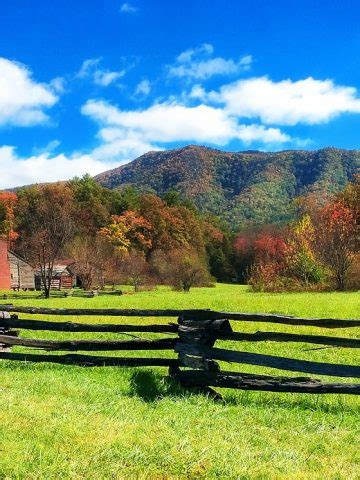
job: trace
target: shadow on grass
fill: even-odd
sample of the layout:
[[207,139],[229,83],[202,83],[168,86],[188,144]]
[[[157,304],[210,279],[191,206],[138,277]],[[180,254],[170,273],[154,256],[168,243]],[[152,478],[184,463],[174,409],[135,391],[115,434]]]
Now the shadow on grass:
[[[358,403],[349,404],[349,395],[321,395],[264,392],[246,391],[223,389],[215,389],[221,392],[224,398],[224,402],[215,402],[220,406],[230,407],[259,408],[291,410],[314,411],[332,414],[358,414],[359,408]],[[130,378],[130,395],[139,398],[148,403],[154,403],[165,398],[187,399],[191,397],[207,397],[209,401],[213,401],[212,396],[196,389],[187,389],[183,387],[174,379],[151,370],[140,369],[131,371]],[[16,372],[34,370],[44,373],[50,372],[51,374],[75,371],[75,367],[66,365],[42,364],[34,364],[22,362],[5,362],[1,362],[1,367]],[[120,376],[129,369],[119,369],[115,367],[110,370],[118,371]],[[77,372],[90,372],[82,367],[76,367]],[[98,369],[94,373],[101,373]]]
[[[215,402],[226,407],[232,406],[248,408],[270,408],[288,410],[316,411],[330,414],[349,413],[355,413],[358,408],[354,405],[349,405],[344,397],[340,395],[335,399],[329,402],[329,398],[325,398],[321,395],[298,394],[296,395],[288,393],[235,391],[219,389],[224,397],[222,402]],[[165,377],[150,370],[137,370],[132,373],[130,379],[130,395],[139,397],[145,402],[150,403],[159,401],[167,397],[188,398],[195,395],[209,398],[209,402],[214,399],[205,393],[196,389],[188,389],[184,388],[175,380],[169,377]]]
[[149,370],[136,370],[131,374],[130,381],[130,394],[133,396],[138,396],[146,402],[154,402],[168,396],[173,397],[185,397],[190,395],[190,393],[175,381],[169,377],[164,377]]

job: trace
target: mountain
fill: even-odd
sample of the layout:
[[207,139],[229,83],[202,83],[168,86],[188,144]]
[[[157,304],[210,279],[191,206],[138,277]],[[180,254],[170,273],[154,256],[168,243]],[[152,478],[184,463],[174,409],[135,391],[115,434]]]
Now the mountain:
[[273,153],[257,151],[227,152],[200,146],[189,145],[183,148],[164,151],[152,151],[139,157],[130,163],[96,176],[96,180],[104,186],[114,188],[130,184],[143,191],[156,193],[161,196],[169,190],[176,190],[184,197],[192,199],[201,211],[219,215],[234,228],[246,224],[280,223],[291,219],[293,215],[291,201],[298,196],[310,193],[337,193],[359,171],[360,161],[360,151],[329,148],[313,151],[300,151],[292,150]]

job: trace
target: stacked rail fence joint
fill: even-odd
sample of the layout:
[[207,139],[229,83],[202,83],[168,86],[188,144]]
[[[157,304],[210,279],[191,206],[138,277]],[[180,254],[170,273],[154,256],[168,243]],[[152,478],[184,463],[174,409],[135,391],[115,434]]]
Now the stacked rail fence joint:
[[[216,346],[216,341],[247,342],[298,342],[346,348],[360,348],[360,339],[325,335],[313,335],[264,331],[245,333],[232,330],[232,322],[249,322],[283,324],[293,326],[316,326],[327,330],[360,327],[360,320],[322,319],[307,319],[281,315],[220,312],[209,310],[144,310],[122,309],[63,309],[41,308],[7,305],[0,305],[0,359],[4,360],[57,363],[93,367],[104,366],[139,367],[168,367],[170,376],[187,388],[208,388],[212,387],[281,392],[316,393],[337,393],[360,394],[360,383],[326,383],[320,380],[304,376],[300,377],[261,375],[224,371],[219,362],[235,363],[309,374],[348,378],[360,378],[360,366],[320,362],[220,348]],[[19,330],[46,330],[56,332],[82,332],[124,334],[143,333],[160,334],[162,338],[114,340],[52,340],[23,337]],[[177,322],[147,324],[115,323],[78,323],[69,321],[40,320],[22,317],[25,315],[68,316],[87,316],[176,318]],[[130,351],[157,351],[174,351],[174,358],[133,356],[108,356],[73,352]],[[14,346],[46,351],[51,353],[21,353],[10,351]]]

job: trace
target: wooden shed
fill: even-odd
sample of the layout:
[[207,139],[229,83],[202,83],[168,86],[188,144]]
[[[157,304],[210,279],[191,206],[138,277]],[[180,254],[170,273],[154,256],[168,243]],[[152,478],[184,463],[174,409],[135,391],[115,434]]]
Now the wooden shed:
[[[52,277],[51,284],[51,289],[56,290],[71,289],[76,286],[77,279],[75,274],[71,268],[74,264],[74,261],[69,259],[65,259],[63,260],[56,260],[54,264]],[[36,290],[42,290],[42,284],[39,270],[38,272],[37,270],[35,279],[36,283]]]

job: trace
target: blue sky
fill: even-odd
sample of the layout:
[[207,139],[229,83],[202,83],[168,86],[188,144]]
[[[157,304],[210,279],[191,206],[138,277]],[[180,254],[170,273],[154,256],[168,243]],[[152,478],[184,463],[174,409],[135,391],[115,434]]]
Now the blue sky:
[[360,29],[358,25],[360,5],[357,1],[190,0],[133,0],[126,2],[115,0],[35,0],[2,0],[0,10],[0,188],[36,182],[63,179],[86,173],[95,174],[129,161],[150,150],[171,148],[192,143],[236,151],[250,149],[276,150],[321,148],[329,145],[344,148],[360,148]]

